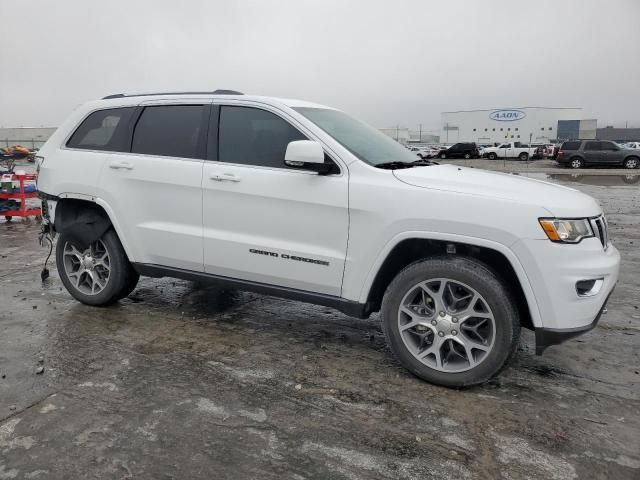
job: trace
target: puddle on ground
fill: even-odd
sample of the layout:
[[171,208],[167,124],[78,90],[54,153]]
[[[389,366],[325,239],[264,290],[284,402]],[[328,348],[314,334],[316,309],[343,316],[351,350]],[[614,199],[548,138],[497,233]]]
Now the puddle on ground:
[[550,174],[542,173],[519,173],[514,173],[514,174],[536,179],[558,181],[573,183],[577,183],[600,186],[617,186],[640,185],[640,174],[618,175],[599,175],[575,173]]

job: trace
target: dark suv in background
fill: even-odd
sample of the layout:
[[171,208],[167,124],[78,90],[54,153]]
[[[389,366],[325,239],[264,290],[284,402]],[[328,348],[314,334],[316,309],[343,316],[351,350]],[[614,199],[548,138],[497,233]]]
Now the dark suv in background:
[[438,156],[440,159],[451,158],[463,158],[467,159],[480,157],[479,151],[476,143],[456,143],[447,149],[439,152]]
[[576,140],[574,141],[567,141],[563,143],[557,155],[556,161],[561,165],[576,169],[591,165],[613,165],[617,166],[621,165],[625,168],[632,169],[640,167],[640,151],[625,148],[611,141],[597,140]]

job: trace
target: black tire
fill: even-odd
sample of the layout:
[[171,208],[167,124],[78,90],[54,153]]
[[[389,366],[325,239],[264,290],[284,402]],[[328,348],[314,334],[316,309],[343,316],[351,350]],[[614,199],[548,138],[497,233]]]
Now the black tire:
[[579,169],[583,167],[584,167],[584,161],[582,158],[578,157],[572,157],[567,165],[571,168],[575,169]]
[[[431,383],[449,387],[460,388],[484,383],[496,375],[504,368],[515,351],[520,337],[520,321],[517,308],[512,295],[501,279],[485,264],[469,257],[442,256],[419,261],[408,266],[397,275],[386,290],[382,304],[382,325],[389,347],[398,361],[413,374]],[[493,347],[484,359],[474,368],[460,372],[443,372],[430,367],[414,357],[403,342],[398,325],[398,311],[400,303],[407,292],[417,284],[423,281],[438,278],[447,278],[467,284],[484,297],[493,312],[495,321],[495,334]]]
[[134,269],[130,266],[126,281],[122,291],[120,293],[117,298],[117,300],[127,297],[134,291],[138,283],[140,276]]
[[465,153],[464,156],[465,159],[471,159],[471,154],[469,153]]
[[446,159],[446,154],[444,153],[440,153],[439,156],[440,159]]
[[623,163],[624,168],[629,169],[633,169],[640,168],[640,159],[637,157],[633,157],[633,156],[625,159]]
[[494,152],[490,152],[487,156],[488,159],[492,160],[496,160],[497,158],[497,154]]
[[117,235],[111,227],[100,239],[104,245],[108,253],[110,262],[110,274],[105,286],[99,293],[92,295],[84,293],[74,286],[69,278],[64,266],[64,248],[67,243],[74,245],[68,234],[64,233],[60,234],[57,242],[56,251],[56,260],[58,272],[63,284],[69,293],[77,300],[86,305],[99,306],[105,306],[113,303],[123,296],[123,293],[128,285],[129,273],[132,268]]
[[523,152],[518,156],[519,160],[523,161],[527,161],[529,157],[528,153],[524,152]]

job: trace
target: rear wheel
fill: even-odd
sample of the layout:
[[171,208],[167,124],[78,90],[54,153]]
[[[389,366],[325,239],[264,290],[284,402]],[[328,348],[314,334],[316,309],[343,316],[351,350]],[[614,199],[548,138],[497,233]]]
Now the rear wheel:
[[518,158],[522,161],[527,161],[529,157],[528,153],[524,152],[521,152]]
[[629,169],[635,169],[639,167],[640,165],[640,160],[636,157],[629,157],[624,160],[623,164],[624,168]]
[[67,233],[60,234],[56,249],[56,260],[58,272],[64,285],[71,295],[79,301],[88,305],[107,305],[118,300],[130,285],[131,280],[129,273],[132,269],[122,246],[114,230],[110,228],[102,237],[94,241],[86,248],[79,248]]
[[438,257],[417,262],[402,270],[389,286],[385,294],[382,307],[383,329],[392,352],[402,365],[417,376],[432,383],[450,387],[461,387],[483,383],[495,375],[504,367],[516,348],[520,333],[520,324],[516,306],[509,291],[498,277],[484,264],[473,259],[464,257]]
[[465,159],[469,159],[471,158],[471,154],[469,153],[465,153],[464,156]]
[[578,169],[583,167],[584,166],[584,162],[581,158],[577,157],[575,157],[571,159],[570,160],[569,166],[574,169]]

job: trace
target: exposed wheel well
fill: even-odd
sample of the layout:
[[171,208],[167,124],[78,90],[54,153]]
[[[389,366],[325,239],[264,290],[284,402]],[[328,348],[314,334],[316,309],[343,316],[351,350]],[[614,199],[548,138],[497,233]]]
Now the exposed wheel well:
[[100,206],[93,202],[77,199],[67,199],[60,199],[56,205],[55,212],[54,225],[56,232],[61,233],[65,232],[71,236],[78,247],[85,247],[99,238],[112,226],[112,224],[105,210]]
[[397,274],[408,265],[422,259],[438,255],[462,255],[471,257],[486,263],[503,281],[505,286],[510,290],[516,301],[522,326],[526,328],[532,329],[533,325],[527,301],[519,280],[509,260],[500,252],[487,248],[467,244],[425,239],[407,239],[397,244],[387,257],[378,272],[370,290],[367,302],[372,312],[379,311],[386,288]]

